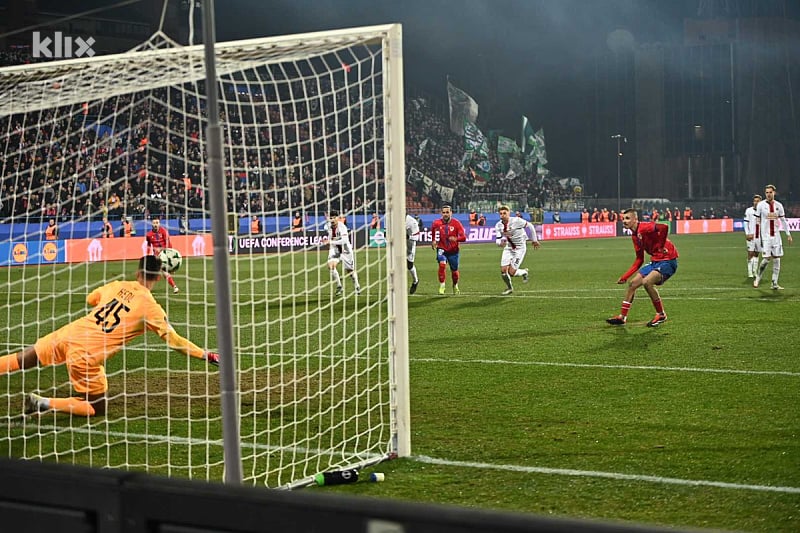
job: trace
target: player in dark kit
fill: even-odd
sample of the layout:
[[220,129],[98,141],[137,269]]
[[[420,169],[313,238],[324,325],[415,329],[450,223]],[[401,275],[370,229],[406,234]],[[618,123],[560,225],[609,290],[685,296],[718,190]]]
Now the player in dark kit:
[[[617,283],[622,284],[626,282],[630,276],[634,276],[628,287],[621,308],[620,314],[605,320],[612,325],[624,325],[637,289],[643,286],[650,297],[656,312],[655,317],[647,323],[647,327],[655,327],[665,322],[667,318],[657,287],[665,282],[676,272],[678,264],[678,253],[672,242],[667,238],[668,232],[668,225],[654,222],[639,222],[636,210],[628,209],[623,212],[622,221],[623,227],[632,232],[632,240],[636,254],[636,258],[630,269],[620,277]],[[645,251],[651,256],[651,262],[643,267]]]
[[[152,229],[146,233],[146,240],[150,253],[157,257],[161,251],[166,248],[171,248],[171,243],[168,231],[160,225],[160,220],[156,218],[152,220]],[[165,270],[163,274],[169,284],[173,289],[173,293],[178,293],[179,289],[176,284],[172,276]]]
[[441,211],[442,217],[434,221],[431,227],[432,239],[432,248],[437,251],[436,257],[439,264],[438,277],[440,283],[439,294],[445,294],[446,265],[450,265],[454,294],[460,294],[459,283],[460,275],[458,270],[459,266],[459,242],[466,242],[466,233],[461,223],[456,219],[452,218],[452,207],[444,204]]

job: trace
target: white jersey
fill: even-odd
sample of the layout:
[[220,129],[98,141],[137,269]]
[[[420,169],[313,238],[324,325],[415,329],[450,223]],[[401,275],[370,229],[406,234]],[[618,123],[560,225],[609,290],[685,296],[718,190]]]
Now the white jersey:
[[783,256],[782,241],[780,235],[781,226],[788,236],[790,232],[785,216],[785,212],[782,204],[776,200],[771,203],[763,199],[756,207],[756,216],[759,221],[759,230],[761,234],[761,252],[764,258],[775,257],[779,258]]
[[352,248],[347,227],[343,222],[339,221],[332,224],[329,220],[325,225],[329,237],[330,253],[331,256],[337,256],[344,254],[352,254]]
[[418,221],[413,217],[409,215],[406,215],[405,226],[406,224],[407,246],[407,261],[410,263],[414,263],[415,259],[416,244],[420,236],[420,231]]
[[418,241],[420,232],[418,221],[414,217],[410,215],[406,215],[405,223],[407,238],[409,240]]
[[[534,242],[538,241],[535,228],[531,223],[519,217],[511,217],[506,224],[501,220],[495,225],[496,241],[499,246],[503,238],[507,239],[506,247],[514,249],[526,247],[526,241],[530,239]],[[530,228],[530,237],[529,237],[527,229]]]
[[788,224],[785,218],[785,211],[783,206],[779,201],[775,200],[770,204],[767,200],[762,200],[757,205],[755,212],[757,222],[760,226],[760,231],[763,238],[770,238],[777,237],[780,241],[780,230],[783,229],[787,235],[790,235]]
[[756,212],[755,208],[751,206],[747,208],[745,212],[743,221],[744,225],[744,233],[747,235],[752,235],[756,238],[760,238],[759,227],[760,219],[756,216]]

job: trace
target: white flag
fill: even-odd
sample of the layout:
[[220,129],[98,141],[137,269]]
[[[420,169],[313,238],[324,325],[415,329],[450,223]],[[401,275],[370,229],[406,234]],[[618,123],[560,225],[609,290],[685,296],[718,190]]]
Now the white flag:
[[476,123],[478,115],[478,105],[473,98],[463,91],[454,86],[448,79],[447,86],[450,115],[450,123],[451,131],[456,134],[462,136],[464,135],[464,122]]

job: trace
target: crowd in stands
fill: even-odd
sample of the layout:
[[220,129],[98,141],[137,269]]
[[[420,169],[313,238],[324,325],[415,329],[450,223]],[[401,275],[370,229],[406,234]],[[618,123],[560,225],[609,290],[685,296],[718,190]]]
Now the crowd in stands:
[[[206,151],[201,142],[205,119],[205,103],[193,92],[177,88],[165,88],[88,102],[80,106],[54,108],[0,118],[0,141],[3,147],[0,162],[0,215],[3,219],[58,218],[118,219],[123,216],[155,217],[168,215],[207,216],[208,180],[204,171]],[[372,116],[370,83],[363,83],[357,90],[345,90],[348,81],[343,76],[282,82],[281,70],[260,74],[277,82],[226,85],[220,104],[229,210],[243,216],[287,215],[294,212],[354,211],[364,206],[372,211],[382,211],[382,162],[373,138],[382,126],[382,116]],[[10,62],[22,59],[8,54],[3,59]]]
[[[123,217],[208,216],[208,180],[204,170],[207,151],[202,144],[206,110],[196,91],[173,87],[129,94],[0,119],[0,216],[3,220],[38,219],[119,219]],[[381,136],[382,117],[373,111],[372,81],[352,82],[343,71],[330,76],[285,80],[285,72],[277,69],[254,74],[256,79],[225,85],[220,104],[229,210],[243,217],[353,211],[383,212],[383,155],[374,139]],[[436,184],[452,190],[452,198],[442,198],[439,189],[423,182],[407,183],[407,208],[414,213],[437,211],[445,202],[466,213],[477,194],[526,195],[524,209],[577,210],[584,205],[579,189],[531,169],[507,180],[495,149],[490,148],[491,173],[487,181],[480,180],[462,160],[465,151],[463,137],[452,133],[446,112],[436,111],[429,98],[411,97],[405,102],[406,170],[414,169]],[[0,52],[1,65],[32,62],[22,51]],[[694,218],[726,216],[712,210]]]
[[[454,189],[453,199],[449,201],[456,210],[466,210],[474,194],[525,194],[528,207],[560,210],[575,209],[581,193],[571,185],[562,185],[558,179],[539,174],[535,168],[526,171],[512,179],[506,179],[506,173],[502,170],[497,151],[490,145],[489,155],[492,171],[486,183],[476,179],[469,165],[461,165],[465,150],[463,137],[451,132],[448,116],[444,113],[437,113],[427,98],[410,98],[406,105],[406,170],[414,168],[438,184]],[[407,204],[410,209],[435,210],[444,202],[436,188],[427,188],[424,184],[412,183],[409,189],[409,199]]]

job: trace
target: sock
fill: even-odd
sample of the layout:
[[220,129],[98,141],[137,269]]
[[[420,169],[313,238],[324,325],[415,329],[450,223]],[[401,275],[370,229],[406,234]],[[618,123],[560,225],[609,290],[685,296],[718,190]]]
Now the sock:
[[773,258],[773,262],[772,283],[777,285],[778,281],[781,267],[781,259],[778,257]]
[[48,399],[49,403],[49,409],[66,412],[81,416],[92,416],[95,414],[95,410],[91,404],[87,401],[72,397],[74,398],[52,398]]
[[409,271],[412,276],[414,284],[418,282],[418,278],[417,271],[415,266],[412,266],[412,267]]
[[358,279],[358,277],[355,271],[351,271],[350,275],[353,281],[354,287],[358,289],[360,286]]
[[341,286],[341,281],[340,276],[338,270],[334,268],[330,270],[332,279],[336,284],[337,286]]
[[752,258],[748,258],[747,263],[747,268],[748,276],[752,276],[754,275],[753,268],[753,263]]
[[439,265],[438,272],[438,276],[439,282],[443,284],[444,283],[446,278],[445,273],[446,263],[444,262],[440,262]]
[[763,258],[758,268],[757,275],[759,279],[761,278],[765,270],[768,263],[769,263],[769,259],[765,258]]
[[659,297],[659,299],[653,302],[653,304],[657,313],[661,314],[665,314],[664,312],[663,303],[661,299]]
[[5,374],[17,371],[20,369],[17,353],[10,354],[0,357],[0,374]]
[[758,258],[757,256],[752,258],[751,257],[749,265],[750,275],[755,276],[757,272],[758,266]]
[[459,279],[460,279],[460,275],[459,271],[453,271],[451,275],[452,277],[452,281],[454,286],[458,285]]
[[627,316],[633,302],[623,301],[621,307],[620,315],[624,318],[627,318]]
[[510,276],[509,277],[508,273],[502,273],[501,276],[508,289],[511,290],[512,288]]
[[175,287],[176,285],[176,284],[172,276],[168,274],[166,274],[166,279],[170,287]]
[[521,277],[529,274],[527,269],[519,269],[515,272],[514,276],[517,277]]

